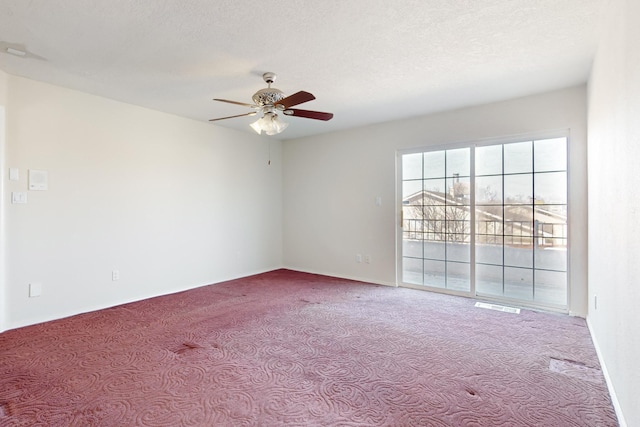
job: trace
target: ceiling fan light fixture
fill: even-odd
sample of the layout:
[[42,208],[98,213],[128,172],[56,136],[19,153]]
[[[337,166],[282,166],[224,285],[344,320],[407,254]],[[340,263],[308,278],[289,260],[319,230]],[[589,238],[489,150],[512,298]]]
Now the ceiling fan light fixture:
[[263,119],[259,119],[254,122],[250,124],[251,128],[258,134],[260,135],[262,131],[262,129],[260,123],[260,121]]
[[285,130],[288,126],[290,124],[286,122],[281,120],[277,114],[273,114],[270,124],[271,129],[268,131],[264,131],[269,135],[273,135],[278,134]]
[[263,131],[268,135],[275,135],[281,133],[290,125],[280,119],[277,112],[281,112],[286,115],[304,118],[327,121],[333,117],[334,114],[315,111],[289,108],[315,99],[315,96],[308,92],[304,91],[299,91],[286,97],[283,92],[278,89],[270,87],[276,78],[275,73],[268,72],[263,74],[263,79],[269,86],[259,90],[252,96],[253,104],[217,98],[213,100],[254,108],[255,112],[211,119],[209,121],[215,121],[244,116],[254,115],[260,112],[264,115],[261,118],[250,124],[251,128],[260,135]]
[[280,133],[286,129],[289,124],[281,120],[278,115],[272,112],[266,112],[263,117],[252,123],[250,126],[259,134],[263,131],[268,135],[275,135]]

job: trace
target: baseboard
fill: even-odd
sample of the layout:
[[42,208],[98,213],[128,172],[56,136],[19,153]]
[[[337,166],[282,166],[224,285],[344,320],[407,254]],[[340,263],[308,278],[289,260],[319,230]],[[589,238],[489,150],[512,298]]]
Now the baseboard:
[[373,284],[393,287],[397,287],[396,282],[387,282],[368,278],[337,274],[334,272],[326,272],[315,270],[310,270],[302,269],[294,267],[290,267],[284,266],[283,268],[288,270],[297,271],[303,273],[315,274],[343,279],[356,281]]
[[589,332],[596,351],[597,356],[600,364],[602,373],[603,373],[610,396],[618,421],[620,427],[627,427],[627,424],[625,420],[624,415],[621,408],[610,377],[607,370],[606,365],[602,356],[598,342],[594,334],[589,318],[587,317],[586,321]]
[[[142,295],[130,295],[120,299],[116,299],[104,304],[97,304],[73,308],[65,311],[59,312],[52,316],[46,314],[36,318],[21,319],[18,321],[11,321],[4,324],[0,321],[0,333],[10,330],[70,317],[77,315],[106,309],[139,301],[191,290],[206,286],[213,285],[264,273],[284,268],[279,266],[273,266],[261,269],[256,269],[234,274],[222,276],[203,283],[193,283],[175,287],[158,292],[149,293]],[[0,310],[0,316],[4,315]]]

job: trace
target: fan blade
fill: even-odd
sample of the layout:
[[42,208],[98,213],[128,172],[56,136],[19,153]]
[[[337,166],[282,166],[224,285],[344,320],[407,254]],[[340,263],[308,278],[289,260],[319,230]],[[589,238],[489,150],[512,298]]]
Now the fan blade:
[[287,109],[282,112],[286,115],[313,119],[327,121],[333,118],[333,114],[324,112],[304,110],[298,109]]
[[300,91],[283,99],[275,103],[276,106],[281,106],[285,109],[289,108],[289,107],[304,103],[315,99],[315,96],[310,93],[304,91]]
[[231,116],[224,117],[220,118],[211,119],[208,121],[217,121],[222,120],[239,117],[248,116],[253,116],[257,114],[258,113],[254,111],[249,113]]
[[240,102],[223,99],[214,99],[212,100],[223,102],[239,105],[248,107],[253,108],[257,107],[256,105]]

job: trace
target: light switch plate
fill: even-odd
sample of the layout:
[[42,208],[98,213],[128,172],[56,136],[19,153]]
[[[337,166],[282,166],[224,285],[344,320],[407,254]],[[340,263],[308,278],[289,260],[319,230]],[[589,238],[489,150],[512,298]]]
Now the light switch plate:
[[19,169],[17,168],[10,168],[9,171],[9,180],[14,181],[18,181],[19,179]]
[[37,297],[41,295],[42,293],[42,285],[39,283],[33,283],[29,284],[29,297]]
[[27,193],[25,192],[12,192],[12,204],[26,204],[27,202]]

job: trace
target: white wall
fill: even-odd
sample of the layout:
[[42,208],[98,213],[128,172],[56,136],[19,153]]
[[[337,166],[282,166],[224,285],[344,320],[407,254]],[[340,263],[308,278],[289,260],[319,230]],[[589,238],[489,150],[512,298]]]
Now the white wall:
[[[281,144],[274,140],[271,149],[271,167],[268,163],[268,141],[258,136],[226,129],[13,76],[8,76],[6,157],[4,167],[19,168],[20,181],[8,181],[8,174],[3,174],[6,201],[13,190],[29,192],[27,205],[7,204],[2,212],[6,217],[6,329],[16,327],[247,275],[280,267],[282,255],[282,205]],[[49,191],[28,191],[28,169],[46,170],[49,178]],[[29,299],[27,286],[31,283],[41,283],[43,296]],[[112,269],[120,270],[120,280],[112,282]]]
[[[5,252],[5,210],[6,196],[4,186],[5,179],[0,179],[0,332],[4,330],[7,321],[6,316],[5,289],[6,275]],[[5,177],[4,159],[5,157],[5,135],[6,107],[7,87],[8,75],[0,70],[0,176]]]
[[[570,266],[571,276],[571,314],[586,316],[586,259],[587,255],[586,214],[586,88],[582,86],[564,90],[503,102],[319,136],[283,142],[284,224],[284,264],[288,268],[388,284],[396,284],[396,211],[400,209],[395,206],[396,153],[399,149],[471,141],[552,130],[570,129],[570,232],[572,237]],[[356,263],[356,253],[371,255],[372,264]],[[376,196],[382,197],[382,207],[375,206]]]
[[[589,167],[589,325],[603,361],[626,424],[630,426],[640,425],[640,407],[637,402],[640,391],[640,328],[640,170],[638,165],[640,161],[640,50],[638,46],[640,31],[637,20],[640,15],[640,3],[636,0],[614,0],[608,2],[608,17],[603,29],[601,40],[589,84],[589,140],[588,145]],[[597,295],[597,310],[594,302]]]

